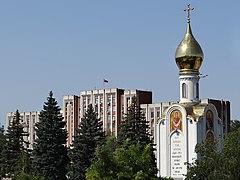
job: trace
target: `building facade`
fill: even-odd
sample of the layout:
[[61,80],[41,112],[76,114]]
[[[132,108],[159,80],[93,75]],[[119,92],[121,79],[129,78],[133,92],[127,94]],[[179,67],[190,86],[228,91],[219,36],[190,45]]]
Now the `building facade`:
[[68,95],[63,97],[63,106],[62,111],[64,119],[66,122],[66,127],[68,135],[67,144],[67,146],[70,146],[71,142],[72,142],[75,135],[76,135],[76,131],[79,125],[80,111],[80,100],[79,96],[72,95]]
[[[177,102],[160,102],[162,103],[150,104],[141,104],[141,106],[140,106],[142,109],[147,121],[149,122],[150,129],[149,131],[151,135],[154,140],[155,145],[156,143],[156,139],[157,135],[156,132],[157,125],[164,113],[170,105],[177,104]],[[223,132],[225,137],[230,131],[230,102],[228,101],[212,99],[201,99],[201,104],[213,104],[217,110],[218,118],[219,116],[223,123]]]
[[80,124],[81,118],[83,118],[86,112],[89,105],[91,104],[100,119],[103,123],[103,130],[108,134],[112,135],[117,136],[119,126],[124,117],[124,115],[127,111],[127,109],[130,105],[133,97],[137,97],[137,103],[140,107],[140,104],[148,104],[152,103],[152,91],[132,90],[127,90],[115,88],[110,89],[88,90],[84,91],[80,91],[80,96],[64,96],[63,101],[63,110],[64,118],[66,122],[66,127],[68,131],[68,138],[67,145],[69,146],[72,142],[73,139],[76,134],[76,130]]
[[[39,122],[39,116],[40,112],[34,111],[32,112],[19,112],[20,114],[20,123],[22,126],[25,133],[26,131],[29,135],[28,136],[24,136],[24,141],[29,143],[24,145],[26,148],[33,149],[33,144],[36,138],[35,124],[38,122]],[[7,128],[10,125],[14,118],[16,112],[11,112],[7,113]]]

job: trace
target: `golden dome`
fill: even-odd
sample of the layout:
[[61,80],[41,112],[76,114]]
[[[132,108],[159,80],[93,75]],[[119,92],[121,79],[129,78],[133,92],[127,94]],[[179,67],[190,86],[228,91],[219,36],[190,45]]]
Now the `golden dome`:
[[190,22],[188,24],[187,31],[184,38],[183,39],[179,45],[176,51],[175,57],[176,63],[180,70],[180,73],[199,73],[199,70],[201,66],[204,56],[203,52],[199,44],[194,37],[192,33]]

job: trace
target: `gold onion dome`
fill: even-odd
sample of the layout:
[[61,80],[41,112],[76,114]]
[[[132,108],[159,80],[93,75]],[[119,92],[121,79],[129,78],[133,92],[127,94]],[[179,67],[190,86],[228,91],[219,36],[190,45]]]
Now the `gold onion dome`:
[[179,69],[181,74],[188,73],[199,73],[199,70],[201,66],[204,56],[203,52],[201,47],[194,37],[192,33],[190,22],[188,24],[187,31],[184,38],[183,39],[179,45],[176,51],[175,57],[176,63]]

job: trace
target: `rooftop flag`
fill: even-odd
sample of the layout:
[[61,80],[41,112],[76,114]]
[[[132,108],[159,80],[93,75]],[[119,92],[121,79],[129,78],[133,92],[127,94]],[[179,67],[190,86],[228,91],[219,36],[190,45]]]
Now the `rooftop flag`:
[[106,79],[104,79],[104,83],[108,83],[108,80]]

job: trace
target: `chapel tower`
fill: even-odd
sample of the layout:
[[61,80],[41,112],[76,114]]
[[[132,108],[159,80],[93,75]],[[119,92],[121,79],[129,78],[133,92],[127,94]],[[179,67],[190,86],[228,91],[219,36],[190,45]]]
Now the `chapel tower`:
[[188,13],[188,21],[187,30],[185,35],[183,39],[179,45],[176,51],[175,57],[176,63],[179,69],[180,91],[180,103],[187,103],[194,104],[199,103],[199,82],[200,76],[199,70],[201,66],[204,56],[203,52],[200,45],[194,37],[192,33],[190,22],[190,12],[194,9],[190,7],[190,4],[188,4],[188,8],[184,10],[189,12]]

